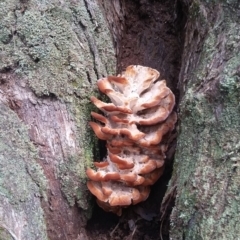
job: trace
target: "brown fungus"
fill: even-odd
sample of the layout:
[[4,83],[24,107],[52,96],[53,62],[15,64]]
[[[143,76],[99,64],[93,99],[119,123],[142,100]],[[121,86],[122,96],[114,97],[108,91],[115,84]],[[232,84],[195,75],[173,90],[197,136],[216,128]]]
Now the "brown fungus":
[[[87,185],[92,194],[96,196],[98,205],[105,210],[121,215],[122,208],[146,200],[150,191],[150,185],[154,184],[162,174],[164,169],[164,160],[167,149],[166,137],[174,128],[177,118],[176,113],[172,111],[175,104],[175,99],[174,95],[166,85],[166,80],[158,81],[159,76],[159,72],[150,68],[137,65],[133,65],[128,67],[121,75],[108,77],[100,79],[97,83],[99,90],[108,96],[112,103],[104,103],[95,97],[91,97],[91,101],[106,115],[104,116],[92,111],[91,115],[99,122],[90,122],[90,125],[98,138],[107,141],[108,154],[106,158],[103,162],[93,162],[97,170],[87,169],[86,173],[89,179]],[[164,136],[164,144],[162,141]]]

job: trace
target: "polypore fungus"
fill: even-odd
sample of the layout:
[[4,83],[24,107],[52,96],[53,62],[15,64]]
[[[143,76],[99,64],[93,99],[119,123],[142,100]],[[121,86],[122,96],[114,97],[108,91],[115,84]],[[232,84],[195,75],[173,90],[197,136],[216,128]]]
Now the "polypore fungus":
[[100,79],[97,83],[99,90],[107,95],[110,99],[112,103],[106,103],[101,101],[95,97],[91,97],[91,101],[103,112],[105,116],[92,112],[91,114],[98,122],[90,122],[90,125],[98,138],[107,141],[107,146],[108,154],[106,158],[103,162],[93,162],[97,170],[87,169],[86,174],[90,180],[87,184],[88,188],[97,198],[97,203],[105,210],[121,215],[122,208],[132,204],[136,204],[147,199],[150,191],[150,185],[153,185],[163,173],[165,156],[168,146],[167,136],[171,133],[177,120],[176,112],[172,112],[175,103],[175,99],[174,95],[166,85],[166,80],[158,81],[159,76],[159,72],[150,68],[137,65],[133,65],[128,67],[122,75],[114,76],[110,76]]

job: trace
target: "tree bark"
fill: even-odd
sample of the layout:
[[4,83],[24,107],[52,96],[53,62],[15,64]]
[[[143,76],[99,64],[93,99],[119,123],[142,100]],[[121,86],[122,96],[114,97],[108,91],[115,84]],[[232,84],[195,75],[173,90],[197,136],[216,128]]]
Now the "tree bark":
[[96,89],[95,84],[96,80],[104,75],[115,73],[116,63],[114,50],[110,32],[97,1],[83,0],[78,1],[70,0],[63,1],[49,0],[45,1],[29,0],[7,0],[0,3],[0,103],[0,223],[0,235],[5,239],[64,239],[87,239],[84,229],[85,224],[91,213],[90,196],[86,188],[85,167],[91,165],[96,146],[96,139],[90,133],[88,122],[90,117],[91,105],[89,98]]
[[[239,102],[240,55],[239,26],[239,17],[240,7],[237,0],[225,1],[184,0],[174,2],[171,7],[166,1],[153,1],[154,8],[146,1],[68,0],[64,1],[48,0],[44,1],[30,0],[5,0],[0,3],[0,165],[0,236],[4,239],[88,239],[84,229],[91,212],[91,203],[85,184],[85,167],[91,165],[97,148],[95,137],[91,135],[87,123],[90,117],[91,105],[88,97],[96,94],[95,81],[102,76],[115,73],[116,64],[120,72],[129,64],[141,64],[158,69],[180,100],[179,111],[178,142],[172,178],[162,206],[163,217],[175,198],[175,205],[172,211],[170,239],[237,239],[240,234],[238,226],[240,209],[239,187],[240,183],[239,160],[240,109]],[[176,81],[179,71],[181,52],[181,28],[184,21],[183,13],[178,12],[182,7],[188,18],[184,29],[185,37],[178,85]],[[118,65],[115,55],[114,46],[118,57]],[[106,9],[103,15],[100,5]]]
[[239,154],[240,146],[240,107],[239,103],[240,95],[239,87],[240,79],[240,43],[239,38],[240,34],[239,1],[203,1],[184,1],[189,8],[185,36],[185,42],[179,81],[179,87],[181,91],[179,113],[178,142],[173,173],[171,181],[163,206],[170,202],[172,197],[176,194],[176,200],[171,216],[171,226],[170,239],[176,240],[181,239],[191,240],[196,239],[238,239],[240,235],[239,221],[240,207],[240,198],[239,194],[240,186]]

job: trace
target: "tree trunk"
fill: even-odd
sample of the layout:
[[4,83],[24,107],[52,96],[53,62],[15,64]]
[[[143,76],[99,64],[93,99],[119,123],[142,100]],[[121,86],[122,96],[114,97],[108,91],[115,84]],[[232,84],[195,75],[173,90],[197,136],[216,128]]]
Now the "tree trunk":
[[171,226],[170,239],[176,240],[181,239],[191,240],[196,239],[239,239],[240,233],[239,223],[240,205],[240,173],[239,166],[240,160],[239,156],[240,144],[240,107],[239,103],[240,95],[239,89],[240,85],[240,43],[239,38],[240,34],[239,1],[201,1],[184,2],[189,7],[185,35],[185,42],[178,88],[181,90],[179,113],[178,142],[172,178],[163,206],[170,202],[176,192],[176,200],[171,216]]
[[[0,239],[55,239],[82,240],[89,239],[84,229],[91,212],[92,203],[85,184],[85,167],[91,165],[98,148],[97,143],[87,124],[92,106],[88,97],[96,94],[95,83],[97,79],[108,74],[114,74],[116,65],[119,72],[131,64],[140,64],[155,68],[161,72],[161,79],[165,78],[179,101],[179,118],[177,151],[171,180],[162,205],[162,221],[166,219],[168,212],[172,209],[170,239],[237,239],[240,234],[238,226],[240,178],[238,153],[240,144],[239,140],[240,128],[239,86],[240,66],[239,15],[240,7],[237,0],[226,1],[182,0],[171,1],[83,0],[46,1],[28,0],[2,0],[0,6],[0,139]],[[141,216],[154,213],[159,208],[165,183],[169,176],[173,146],[166,158],[167,174],[161,178],[164,183],[156,186],[148,201],[140,206]],[[138,238],[158,239],[150,227],[151,223],[134,235]],[[92,239],[99,239],[100,235],[93,232]],[[148,227],[150,232],[146,237],[146,232]],[[100,11],[103,5],[105,12]],[[188,21],[184,27],[186,16]],[[183,46],[183,30],[185,38]],[[116,60],[114,48],[117,54]],[[130,220],[134,219],[132,214]]]
[[115,73],[116,63],[112,40],[104,17],[96,1],[90,0],[73,1],[69,0],[61,1],[49,0],[45,1],[29,0],[2,0],[0,4],[0,111],[1,115],[0,122],[0,239],[62,239],[87,239],[84,228],[91,213],[89,201],[90,196],[86,188],[85,167],[91,165],[96,140],[89,132],[88,122],[92,106],[89,99],[95,89],[95,83],[97,79],[104,75]]

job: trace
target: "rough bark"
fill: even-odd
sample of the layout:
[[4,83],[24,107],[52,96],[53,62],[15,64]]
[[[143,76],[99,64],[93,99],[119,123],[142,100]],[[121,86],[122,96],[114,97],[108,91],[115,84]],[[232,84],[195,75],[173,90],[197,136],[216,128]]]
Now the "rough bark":
[[[66,1],[49,0],[45,1],[29,0],[6,0],[0,2],[0,161],[0,236],[5,239],[87,239],[83,228],[90,213],[89,196],[86,190],[84,168],[92,162],[95,143],[87,124],[91,107],[88,99],[94,90],[93,84],[100,76],[114,73],[116,62],[110,33],[96,0]],[[171,239],[237,239],[240,234],[238,226],[240,209],[239,187],[240,183],[239,160],[240,109],[239,104],[240,21],[239,17],[240,7],[237,0],[223,1],[174,1],[168,5],[166,1],[152,1],[154,8],[146,1],[115,1],[97,0],[104,6],[109,24],[114,37],[114,45],[117,51],[119,72],[130,64],[143,64],[158,69],[167,80],[174,92],[178,94],[176,81],[180,65],[179,60],[181,56],[181,35],[179,30],[184,22],[180,3],[184,3],[189,18],[185,27],[185,41],[178,87],[180,95],[178,143],[173,174],[163,205],[163,219],[168,204],[176,197],[175,205],[171,216]],[[147,214],[155,202],[149,207],[141,207]]]
[[176,193],[176,200],[171,216],[171,228],[170,239],[176,240],[181,239],[191,240],[196,239],[238,239],[240,235],[239,221],[240,207],[239,187],[240,183],[239,157],[240,143],[239,139],[240,133],[240,107],[239,103],[240,95],[239,87],[240,79],[240,43],[239,38],[240,34],[239,1],[197,1],[185,2],[189,9],[185,35],[185,42],[179,84],[181,91],[180,111],[179,116],[178,142],[172,179],[165,199],[166,205]]
[[96,1],[67,1],[7,0],[0,2],[0,109],[1,115],[0,124],[0,235],[5,239],[81,239],[86,239],[83,227],[91,211],[89,201],[90,197],[85,185],[85,167],[91,165],[96,140],[91,134],[87,123],[90,116],[91,105],[89,101],[89,97],[95,89],[95,82],[101,76],[115,73],[116,61],[111,36],[101,10]]

